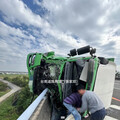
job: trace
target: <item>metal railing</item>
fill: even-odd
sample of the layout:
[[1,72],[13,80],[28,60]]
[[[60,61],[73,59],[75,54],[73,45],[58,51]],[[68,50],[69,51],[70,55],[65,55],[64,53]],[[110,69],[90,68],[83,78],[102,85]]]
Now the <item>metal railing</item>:
[[17,120],[29,120],[35,110],[41,101],[45,96],[48,90],[47,87],[34,101],[21,115]]

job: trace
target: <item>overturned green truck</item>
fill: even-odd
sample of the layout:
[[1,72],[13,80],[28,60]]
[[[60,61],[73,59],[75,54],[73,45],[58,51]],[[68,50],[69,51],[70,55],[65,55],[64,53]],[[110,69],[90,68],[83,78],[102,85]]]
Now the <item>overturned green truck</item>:
[[[30,91],[38,95],[46,88],[50,89],[49,90],[49,94],[52,107],[57,110],[60,113],[59,116],[67,115],[62,111],[66,111],[62,103],[64,98],[70,95],[71,93],[76,92],[76,87],[81,84],[88,90],[94,91],[101,99],[103,102],[106,108],[109,108],[111,101],[113,91],[115,76],[116,66],[114,62],[114,58],[109,58],[99,57],[95,56],[96,51],[97,50],[89,46],[85,46],[76,50],[77,49],[72,49],[68,55],[68,57],[61,57],[55,56],[54,52],[42,53],[32,53],[28,54],[27,59],[27,65],[29,77],[29,83]],[[81,57],[78,55],[86,54],[86,53],[90,53],[90,57]],[[57,118],[58,120],[61,118],[57,117]],[[86,114],[84,112],[83,116]]]

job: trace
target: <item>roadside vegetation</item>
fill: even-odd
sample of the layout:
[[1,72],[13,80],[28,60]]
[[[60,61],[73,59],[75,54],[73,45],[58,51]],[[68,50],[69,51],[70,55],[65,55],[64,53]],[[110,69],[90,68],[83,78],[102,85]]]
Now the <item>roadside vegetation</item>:
[[7,85],[6,83],[0,82],[0,97],[4,95],[5,94],[10,91],[10,89]]
[[0,104],[0,120],[16,120],[17,119],[19,115],[16,111],[16,109],[12,104],[13,96],[10,97],[1,103]]
[[0,104],[0,120],[16,120],[21,114],[22,113],[23,113],[26,108],[30,105],[33,100],[33,95],[29,90],[28,83],[29,79],[28,81],[28,75],[7,75],[3,74],[5,75],[0,75],[0,79],[1,78],[5,80],[9,81],[21,87],[22,88],[21,91],[18,92],[13,95],[6,100],[1,103]]
[[18,75],[14,74],[16,75],[12,74],[2,74],[1,73],[0,78],[8,81],[12,83],[21,87],[26,87],[28,84],[28,75]]

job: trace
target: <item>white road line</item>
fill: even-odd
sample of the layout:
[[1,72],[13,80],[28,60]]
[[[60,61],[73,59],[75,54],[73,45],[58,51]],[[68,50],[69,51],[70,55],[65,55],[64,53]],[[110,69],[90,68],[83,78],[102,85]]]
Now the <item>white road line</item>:
[[106,116],[104,120],[119,120],[114,118],[113,118],[109,116]]
[[120,90],[119,88],[113,88],[116,90]]
[[[110,108],[117,109],[115,110],[120,110],[120,106],[114,105],[110,105]],[[118,119],[108,116],[106,116],[104,120],[118,120]]]
[[111,108],[115,109],[120,110],[120,106],[114,105],[110,105]]
[[120,83],[120,81],[115,81],[115,83]]
[[115,83],[120,83],[120,81],[115,81]]

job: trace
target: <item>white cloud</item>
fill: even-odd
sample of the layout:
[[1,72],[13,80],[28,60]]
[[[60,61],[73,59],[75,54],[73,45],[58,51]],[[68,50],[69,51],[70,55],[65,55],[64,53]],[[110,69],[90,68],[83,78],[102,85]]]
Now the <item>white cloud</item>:
[[[85,43],[92,45],[97,48],[98,52],[97,53],[102,56],[109,57],[115,57],[116,59],[117,64],[120,64],[118,61],[118,56],[120,56],[120,47],[119,49],[120,43],[120,34],[116,36],[114,36],[114,35],[116,31],[120,31],[120,27],[119,23],[120,19],[119,12],[120,14],[120,4],[119,0],[105,0],[104,2],[101,0],[91,0],[93,1],[85,0],[75,0],[77,1],[71,0],[66,0],[62,1],[54,0],[50,1],[48,0],[44,0],[42,3],[37,0],[36,0],[36,4],[46,8],[49,12],[49,13],[46,18],[50,21],[54,28],[64,32],[65,34],[67,33],[70,35],[75,35],[79,37],[77,38],[80,38],[81,43]],[[78,46],[74,44],[72,39],[72,44],[77,47],[81,45],[79,43]],[[61,36],[61,34],[60,34],[56,36]]]
[[11,27],[0,21],[0,32],[1,36],[6,37],[4,36],[13,35],[15,38],[15,36],[18,37],[29,39],[27,38],[29,37],[34,40],[35,38],[34,37],[30,35],[31,36],[27,36],[24,31],[20,30],[19,28]]
[[[29,26],[30,26],[30,25],[41,28],[42,30],[43,35],[47,35],[47,34],[52,36],[56,39],[54,40],[60,40],[58,41],[64,42],[68,45],[66,46],[72,46],[74,45],[75,47],[79,46],[75,39],[69,35],[66,34],[58,29],[56,29],[50,25],[47,21],[43,19],[38,15],[34,14],[22,1],[14,0],[10,0],[6,1],[2,1],[1,4],[0,8],[2,12],[6,15],[8,21],[13,23],[18,23],[18,21],[20,25],[22,23]],[[3,7],[5,4],[8,9],[7,11],[4,7]],[[9,9],[9,13],[8,11]]]
[[15,23],[19,25],[21,23],[28,25],[32,25],[38,27],[45,27],[50,25],[46,22],[48,21],[44,21],[40,16],[33,13],[21,0],[4,0],[0,2],[0,9],[3,13],[4,14],[4,18],[6,21],[7,22],[11,23]]
[[[2,12],[2,17],[4,22],[0,22],[0,52],[1,63],[0,66],[5,66],[0,69],[7,68],[8,63],[7,59],[9,59],[11,63],[8,69],[12,68],[12,64],[16,63],[17,66],[13,65],[14,69],[25,69],[26,56],[30,52],[39,52],[56,51],[56,54],[62,55],[66,55],[70,49],[74,48],[78,48],[89,44],[97,48],[98,55],[102,56],[111,57],[115,57],[117,64],[120,64],[118,60],[120,55],[120,48],[119,50],[120,43],[119,39],[120,35],[115,35],[117,31],[118,34],[120,30],[119,20],[120,21],[119,12],[120,14],[120,5],[119,0],[113,1],[115,0],[105,0],[104,2],[101,0],[64,0],[60,1],[56,0],[44,0],[41,2],[38,0],[34,0],[34,4],[36,4],[48,10],[48,13],[41,17],[40,15],[36,14],[29,8],[27,6],[23,1],[19,0],[5,0],[0,2],[0,15]],[[12,26],[17,25],[17,28]]]
[[[0,38],[1,36],[0,41],[0,60],[1,58],[0,66],[0,70],[10,70],[10,68],[13,70],[18,70],[16,71],[23,70],[21,71],[26,70],[25,61],[26,63],[26,56],[28,53],[26,49],[27,47],[28,49],[30,45],[30,41],[33,41],[34,39],[35,38],[31,35],[27,35],[26,36],[25,31],[20,30],[19,28],[15,28],[8,25],[2,22],[0,22]],[[26,43],[25,45],[25,41],[29,41]]]

